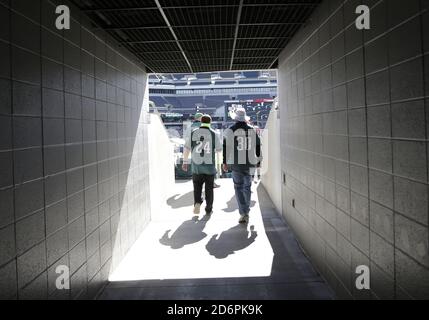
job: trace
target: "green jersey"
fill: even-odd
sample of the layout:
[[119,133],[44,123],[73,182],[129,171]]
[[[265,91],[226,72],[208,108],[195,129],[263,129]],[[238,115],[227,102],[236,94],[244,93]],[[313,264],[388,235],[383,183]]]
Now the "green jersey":
[[185,148],[192,151],[192,173],[194,174],[217,175],[216,164],[216,152],[222,151],[222,143],[219,135],[213,130],[207,127],[202,126],[202,127],[193,130],[189,136],[186,140]]

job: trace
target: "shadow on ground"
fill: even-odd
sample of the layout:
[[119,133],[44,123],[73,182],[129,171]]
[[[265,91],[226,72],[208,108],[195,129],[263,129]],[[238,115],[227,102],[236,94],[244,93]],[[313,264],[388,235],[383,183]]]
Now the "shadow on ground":
[[194,202],[193,191],[192,191],[182,195],[178,194],[177,194],[171,197],[167,200],[167,205],[171,207],[172,209],[176,209],[193,206]]
[[223,232],[219,235],[214,235],[210,240],[206,246],[207,251],[213,256],[219,259],[224,259],[238,251],[245,249],[255,242],[257,237],[257,233],[254,229],[254,225],[250,227],[250,233],[247,229],[246,225],[240,224],[228,230]]
[[[292,231],[288,225],[276,211],[265,189],[260,184],[255,191],[258,200],[255,204],[254,213],[258,212],[262,214],[263,226],[255,225],[255,229],[249,231],[244,225],[237,225],[225,231],[217,231],[221,233],[211,238],[205,246],[201,245],[203,241],[207,241],[211,221],[205,217],[201,220],[196,217],[185,222],[172,233],[169,229],[159,241],[164,245],[176,250],[187,246],[183,251],[187,252],[188,245],[197,243],[213,257],[213,265],[223,261],[225,268],[238,268],[242,276],[173,278],[165,279],[118,281],[109,283],[99,299],[141,299],[190,300],[204,299],[209,300],[266,300],[303,299],[307,300],[322,299],[334,299],[335,295],[319,274],[305,255],[296,240]],[[256,248],[266,235],[273,252],[273,260],[267,276],[244,276],[245,271],[263,265],[266,258],[263,251],[251,262],[243,258],[244,263],[240,264],[233,260],[243,253],[244,258],[248,256],[245,250]],[[200,260],[201,256],[188,257],[190,269],[194,265],[192,259]],[[172,205],[182,205],[174,202],[179,201],[176,196],[173,201]],[[231,208],[235,199],[231,199],[228,206]],[[174,250],[170,254],[177,254],[182,252]],[[216,220],[216,216],[212,216],[211,220]],[[228,181],[223,182],[227,186]]]
[[[221,210],[228,213],[236,211],[238,211],[239,208],[238,207],[237,201],[235,195],[225,204],[227,204],[227,208]],[[252,200],[250,206],[252,208],[256,205],[256,201]]]
[[163,236],[159,241],[162,245],[169,246],[173,249],[180,249],[188,245],[192,244],[197,243],[206,238],[207,234],[203,231],[211,217],[206,215],[201,220],[196,216],[189,220],[184,222],[169,236],[171,230],[167,230]]

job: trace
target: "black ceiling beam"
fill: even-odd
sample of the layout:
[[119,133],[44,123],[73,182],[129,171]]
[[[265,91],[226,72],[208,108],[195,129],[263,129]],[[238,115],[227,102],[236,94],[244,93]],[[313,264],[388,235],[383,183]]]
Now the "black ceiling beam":
[[[141,26],[126,26],[122,27],[118,26],[102,28],[102,29],[110,31],[111,30],[115,31],[118,30],[135,30],[158,29],[168,29],[168,26],[164,25],[143,25]],[[253,26],[257,27],[262,26],[299,26],[304,25],[304,23],[298,22],[290,22],[288,23],[240,23],[239,27],[240,26]],[[170,25],[174,28],[186,28],[205,27],[209,28],[216,27],[235,27],[237,24],[212,24],[208,25],[200,24],[193,25]]]
[[[129,7],[107,8],[99,8],[85,9],[82,11],[88,13],[95,12],[107,12],[128,11],[143,11],[158,10],[158,9],[157,5],[156,7]],[[211,8],[226,8],[237,7],[237,5],[203,5],[197,6],[193,5],[195,6],[164,6],[163,9],[165,10],[186,9]]]
[[[279,51],[284,49],[279,47],[273,48],[258,48],[247,47],[243,48],[236,48],[236,52],[241,51]],[[225,52],[229,52],[232,50],[228,49],[224,49],[220,50],[187,50],[187,53],[198,53]],[[140,51],[134,50],[136,51],[132,51],[136,54],[142,55],[149,54],[159,54],[159,52],[157,51]],[[179,50],[165,51],[163,53],[169,54],[170,53],[182,53],[180,52],[182,51]]]
[[245,0],[240,0],[240,3],[237,15],[236,27],[235,30],[234,41],[232,51],[231,61],[230,66],[230,70],[232,69],[234,61],[235,53],[235,51],[237,44],[239,32],[241,18],[244,1]]
[[[192,42],[213,41],[231,41],[236,39],[239,40],[278,40],[291,39],[291,37],[241,37],[239,38],[202,38],[188,39],[180,40],[180,42]],[[140,44],[161,43],[172,43],[176,42],[176,39],[172,39],[170,40],[159,40],[137,41],[123,41],[120,43],[127,44]]]
[[[110,33],[125,48],[134,54],[140,61],[144,62],[147,69],[153,72],[181,73],[210,72],[222,70],[231,70],[230,72],[254,69],[267,69],[275,66],[279,54],[286,44],[306,21],[311,13],[321,0],[302,0],[268,1],[262,0],[208,1],[166,1],[160,0],[140,1],[118,0],[106,2],[100,1],[91,5],[84,1],[72,0],[92,20],[98,23],[95,29],[102,29]],[[259,17],[264,13],[266,17]],[[141,3],[145,7],[139,7]]]
[[[107,12],[130,11],[143,11],[158,10],[158,7],[154,6],[155,7],[118,7],[114,8],[110,7],[101,8],[103,7],[95,8],[88,8],[81,10],[86,13],[101,12]],[[312,8],[318,5],[311,2],[302,2],[300,3],[280,3],[274,4],[260,3],[244,4],[243,7],[290,7],[308,7]],[[235,8],[240,6],[238,5],[229,5],[226,4],[222,5],[201,5],[179,6],[164,6],[163,8],[164,10],[187,9],[224,8]]]
[[[237,57],[236,59],[240,60],[243,59],[266,59],[279,58],[276,56],[258,56],[254,57]],[[151,60],[150,59],[146,61],[153,63],[158,62],[166,62],[177,61],[177,59],[169,59]],[[230,58],[226,57],[222,58],[222,57],[219,58],[213,57],[212,60],[230,60]],[[192,59],[191,57],[190,61],[205,61],[208,59],[202,58]]]
[[190,72],[193,73],[193,68],[190,62],[187,57],[185,52],[182,47],[177,36],[174,31],[160,3],[159,4],[159,0],[154,0],[163,18],[170,30],[173,37],[174,37],[175,41],[181,52],[184,58],[190,69]]

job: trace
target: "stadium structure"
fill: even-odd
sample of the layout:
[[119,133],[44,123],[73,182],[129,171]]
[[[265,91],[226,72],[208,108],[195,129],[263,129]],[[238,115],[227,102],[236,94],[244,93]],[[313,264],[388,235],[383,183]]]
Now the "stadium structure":
[[[230,307],[263,306],[264,320],[273,315],[292,316],[289,304],[279,303],[279,313],[266,300],[429,300],[429,0],[5,0],[0,0],[0,300],[175,300],[179,302],[138,304],[141,317],[161,319],[197,316],[198,320],[217,316],[206,311],[202,300],[213,301],[221,319],[235,316]],[[209,113],[219,134],[232,122],[230,111],[239,106],[245,107],[261,138],[262,156],[261,166],[251,183],[249,177],[230,179],[232,166],[223,166],[223,152],[210,152],[215,157],[218,176],[212,215],[196,214],[194,187],[191,164],[183,167],[184,137],[195,112]],[[242,225],[240,205],[243,201],[239,180],[245,180],[246,200],[250,200],[249,223]],[[166,310],[171,306],[197,311],[193,314]],[[14,312],[27,309],[34,314],[35,309],[12,306]],[[244,139],[234,149],[248,149]],[[359,314],[366,320],[375,314]]]
[[159,112],[167,128],[176,130],[179,134],[183,132],[183,123],[190,121],[195,113],[200,112],[212,116],[215,129],[222,129],[231,124],[230,112],[240,106],[246,109],[253,125],[264,128],[272,107],[274,100],[277,96],[277,75],[275,70],[268,71],[253,71],[186,74],[166,74],[162,75],[152,74],[149,78],[149,86],[151,106],[151,112]]

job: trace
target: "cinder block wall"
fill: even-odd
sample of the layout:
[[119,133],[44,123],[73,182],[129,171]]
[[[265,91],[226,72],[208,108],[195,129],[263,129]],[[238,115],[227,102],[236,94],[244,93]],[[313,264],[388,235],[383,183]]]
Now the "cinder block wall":
[[279,147],[280,143],[280,125],[279,112],[276,110],[272,110],[263,133],[262,140],[262,154],[264,158],[261,169],[261,181],[270,197],[277,211],[282,213],[282,175],[280,174],[281,170],[281,151]]
[[[146,112],[143,101],[146,90],[146,75],[142,66],[133,62],[115,43],[102,33],[96,33],[83,15],[66,1],[58,3],[70,5],[72,17],[71,30],[60,31],[55,28],[55,4],[47,0],[0,0],[0,299],[31,298],[52,299],[93,298],[106,281],[110,270],[128,250],[142,230],[149,218],[147,142]],[[71,290],[57,291],[55,284],[57,276],[55,270],[58,265],[69,266],[71,274]]]
[[[280,56],[279,90],[281,109],[282,161],[286,182],[283,188],[284,215],[295,231],[304,248],[320,271],[333,287],[340,298],[399,298],[429,298],[428,207],[428,197],[429,43],[429,0],[342,1],[324,0],[311,19]],[[371,31],[359,31],[355,26],[355,9],[360,4],[371,6]],[[358,291],[355,285],[356,269],[361,264],[371,268],[371,291]]]

